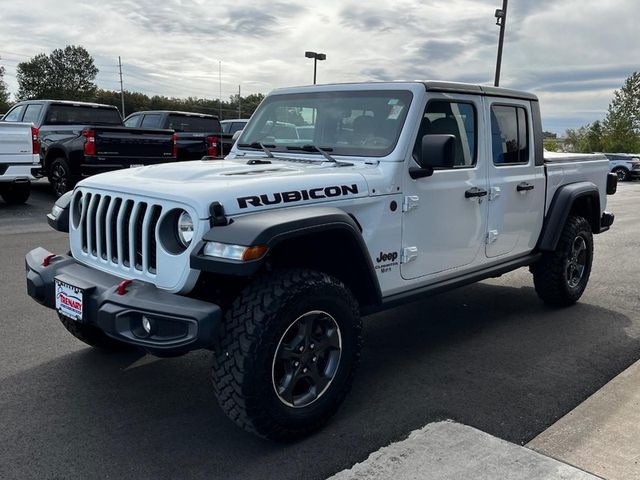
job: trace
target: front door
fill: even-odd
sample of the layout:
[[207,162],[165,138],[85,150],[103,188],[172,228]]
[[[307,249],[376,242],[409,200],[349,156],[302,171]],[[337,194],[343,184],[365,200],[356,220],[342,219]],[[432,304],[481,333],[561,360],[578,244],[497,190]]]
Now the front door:
[[508,257],[515,257],[526,254],[534,248],[543,222],[545,198],[545,183],[544,166],[535,164],[530,104],[526,101],[497,98],[485,98],[485,105],[490,137],[492,141],[490,146],[489,175],[490,190],[489,199],[489,215],[487,233],[486,256],[490,258],[503,256]]
[[[434,280],[455,270],[463,270],[478,260],[484,260],[483,246],[486,233],[488,180],[485,155],[486,143],[479,133],[482,122],[483,107],[481,97],[440,94],[431,97],[426,106],[413,153],[415,159],[419,155],[422,138],[424,134],[449,134],[455,137],[456,152],[454,168],[436,169],[432,176],[413,180],[406,171],[404,212],[402,232],[401,273],[404,279],[414,279],[431,275]],[[416,166],[415,161],[411,159],[412,166]]]

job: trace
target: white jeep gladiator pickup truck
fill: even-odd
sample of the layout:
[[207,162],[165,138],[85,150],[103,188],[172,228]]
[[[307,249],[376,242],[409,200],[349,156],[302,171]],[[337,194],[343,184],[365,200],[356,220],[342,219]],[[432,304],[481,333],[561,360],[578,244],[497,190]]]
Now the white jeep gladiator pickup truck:
[[200,347],[213,350],[213,384],[220,407],[242,428],[271,439],[290,440],[315,431],[336,411],[350,388],[361,349],[361,315],[529,266],[538,295],[549,304],[566,307],[580,299],[589,279],[593,253],[593,235],[609,229],[615,217],[605,211],[606,195],[616,192],[617,176],[609,173],[607,158],[596,155],[544,157],[541,119],[537,97],[527,93],[483,86],[437,82],[400,82],[314,86],[276,90],[263,100],[226,160],[184,162],[111,172],[85,179],[58,201],[48,219],[55,229],[69,232],[71,255],[55,254],[39,247],[26,255],[28,295],[57,312],[63,325],[84,343],[109,350],[135,346],[155,355],[178,355]]
[[31,180],[33,179],[32,170],[39,168],[40,164],[39,152],[38,131],[31,123],[14,123],[0,122],[0,194],[7,204],[21,204],[26,202],[30,195]]

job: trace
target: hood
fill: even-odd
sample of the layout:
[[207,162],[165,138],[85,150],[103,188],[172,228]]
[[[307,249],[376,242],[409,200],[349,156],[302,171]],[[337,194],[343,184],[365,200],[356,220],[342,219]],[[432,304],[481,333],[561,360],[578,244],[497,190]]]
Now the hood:
[[352,166],[339,166],[326,162],[302,160],[294,161],[272,159],[270,164],[247,164],[248,158],[227,160],[204,160],[171,163],[114,171],[89,177],[81,182],[77,186],[112,192],[119,192],[151,198],[159,198],[193,206],[200,218],[209,218],[209,205],[215,201],[220,202],[230,215],[268,209],[327,202],[350,197],[368,196],[368,187],[362,172],[377,168],[373,165],[357,163]]

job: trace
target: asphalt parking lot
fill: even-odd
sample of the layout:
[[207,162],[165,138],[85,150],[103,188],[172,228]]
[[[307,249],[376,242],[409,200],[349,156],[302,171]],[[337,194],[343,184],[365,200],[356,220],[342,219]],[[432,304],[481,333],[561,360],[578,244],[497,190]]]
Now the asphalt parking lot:
[[640,296],[638,292],[640,237],[640,182],[620,185],[617,195],[610,197],[608,209],[617,215],[612,230],[595,239],[595,259],[590,283],[579,305],[559,310],[548,308],[538,300],[526,269],[370,317],[365,319],[365,347],[355,387],[340,411],[324,431],[296,444],[282,445],[260,440],[237,429],[218,409],[209,380],[210,354],[200,351],[180,358],[162,359],[136,354],[105,354],[93,350],[68,335],[52,312],[31,301],[25,293],[23,255],[37,245],[59,252],[67,251],[66,236],[50,230],[43,217],[54,201],[45,182],[39,182],[28,206],[10,207],[0,202],[0,231],[2,330],[0,337],[0,478],[199,478],[322,479],[367,457],[369,453],[432,421],[449,418],[518,444],[527,443],[640,357]]

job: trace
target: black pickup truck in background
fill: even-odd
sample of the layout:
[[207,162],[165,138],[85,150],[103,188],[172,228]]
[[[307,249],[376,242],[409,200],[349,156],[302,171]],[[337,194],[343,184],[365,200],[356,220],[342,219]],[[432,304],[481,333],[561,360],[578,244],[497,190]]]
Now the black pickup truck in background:
[[18,103],[3,117],[17,118],[17,121],[30,122],[39,128],[40,155],[42,168],[41,174],[48,177],[57,197],[74,187],[75,183],[84,177],[111,170],[176,161],[176,141],[173,130],[138,128],[125,128],[118,110],[114,106],[80,102],[49,100],[32,100]]
[[124,120],[124,125],[128,127],[159,128],[171,129],[175,131],[177,142],[177,160],[195,160],[205,157],[216,158],[225,156],[230,150],[233,145],[232,134],[223,133],[221,123],[217,116],[191,112],[169,111],[142,111],[131,114]]

